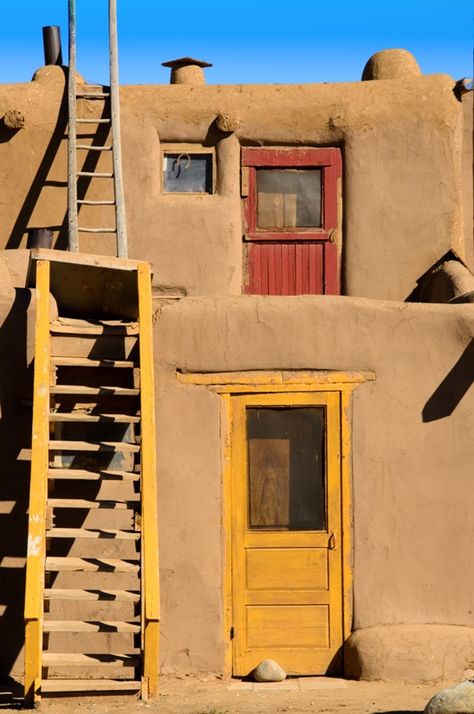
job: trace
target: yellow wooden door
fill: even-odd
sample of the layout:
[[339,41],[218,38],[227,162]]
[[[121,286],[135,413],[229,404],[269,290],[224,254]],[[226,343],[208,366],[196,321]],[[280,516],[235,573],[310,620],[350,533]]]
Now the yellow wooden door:
[[318,393],[252,394],[233,398],[232,477],[232,574],[233,674],[245,676],[264,658],[273,658],[290,674],[321,674],[337,672],[340,667],[343,636],[342,611],[340,419],[340,400],[337,392]]

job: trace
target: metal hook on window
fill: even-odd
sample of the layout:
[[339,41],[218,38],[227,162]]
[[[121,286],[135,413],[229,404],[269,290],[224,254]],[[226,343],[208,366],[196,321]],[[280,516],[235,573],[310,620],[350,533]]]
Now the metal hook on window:
[[189,154],[183,153],[178,156],[174,161],[172,167],[172,171],[175,172],[176,170],[176,178],[179,178],[181,171],[181,161],[185,156],[187,160],[184,166],[185,170],[189,168],[191,164],[191,159]]

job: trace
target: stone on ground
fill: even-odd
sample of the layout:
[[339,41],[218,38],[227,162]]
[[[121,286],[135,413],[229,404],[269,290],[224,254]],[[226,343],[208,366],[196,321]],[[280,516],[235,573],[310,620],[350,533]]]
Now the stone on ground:
[[265,659],[259,663],[253,672],[254,679],[258,682],[278,682],[283,681],[286,677],[286,673],[278,663],[271,659]]
[[474,714],[474,681],[468,680],[452,687],[447,688],[437,693],[428,703],[423,714]]

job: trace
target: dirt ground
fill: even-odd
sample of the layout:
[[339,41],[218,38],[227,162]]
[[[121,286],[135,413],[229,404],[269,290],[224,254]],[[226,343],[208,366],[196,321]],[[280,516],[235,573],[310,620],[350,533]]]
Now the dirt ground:
[[[121,697],[78,697],[42,699],[41,710],[44,714],[147,714],[237,714],[421,714],[427,702],[443,685],[416,685],[374,682],[341,681],[339,685],[329,682],[327,687],[322,680],[315,689],[310,682],[290,684],[295,689],[279,688],[274,685],[260,685],[252,689],[246,688],[245,683],[231,682],[209,677],[186,677],[182,679],[163,675],[161,679],[160,696],[156,702],[146,704],[129,695]],[[0,709],[1,713],[18,711],[21,706],[21,690],[15,687],[12,695],[4,685],[0,698]]]

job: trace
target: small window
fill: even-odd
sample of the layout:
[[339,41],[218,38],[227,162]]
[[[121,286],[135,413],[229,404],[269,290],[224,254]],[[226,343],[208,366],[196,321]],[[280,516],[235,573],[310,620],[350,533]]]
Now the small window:
[[247,412],[247,431],[249,522],[250,529],[282,530],[326,530],[326,471],[325,438],[326,412],[324,407],[248,407]]
[[213,153],[171,153],[165,152],[163,160],[163,192],[184,193],[213,193]]
[[308,168],[302,169],[276,169],[258,168],[256,172],[257,182],[257,228],[269,229],[316,228],[321,228],[321,170]]

